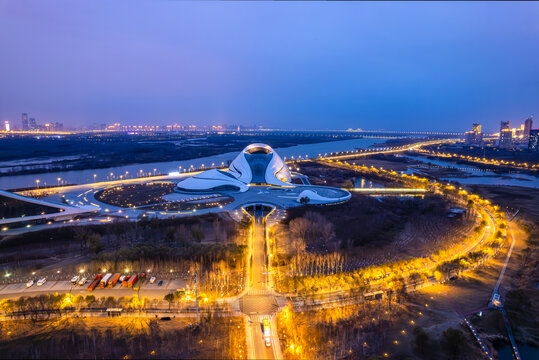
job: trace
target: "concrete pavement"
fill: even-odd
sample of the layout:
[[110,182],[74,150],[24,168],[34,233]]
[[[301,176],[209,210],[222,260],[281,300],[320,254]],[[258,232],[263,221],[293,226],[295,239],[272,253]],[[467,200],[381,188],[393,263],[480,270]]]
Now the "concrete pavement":
[[[262,213],[256,211],[253,218],[252,255],[253,262],[249,273],[250,275],[249,288],[246,295],[240,299],[240,307],[245,317],[247,348],[249,359],[282,359],[282,355],[275,320],[275,314],[279,307],[275,294],[268,285],[267,256],[265,248],[266,237],[265,234],[265,217]],[[262,327],[262,323],[264,319],[270,320],[271,342],[270,346],[266,345]]]
[[38,296],[42,294],[46,294],[57,293],[61,294],[70,293],[75,296],[78,295],[94,295],[96,298],[113,296],[117,298],[124,296],[132,296],[138,293],[139,297],[147,297],[150,299],[156,299],[163,300],[165,295],[179,288],[185,288],[187,282],[182,279],[171,279],[165,280],[162,286],[158,286],[159,278],[153,285],[146,281],[137,292],[130,288],[125,288],[118,284],[113,288],[106,287],[102,289],[98,287],[92,291],[88,291],[86,288],[90,282],[90,279],[84,286],[74,285],[69,281],[48,281],[39,287],[35,284],[28,288],[24,283],[17,283],[0,286],[0,298],[5,299],[15,299],[24,296]]

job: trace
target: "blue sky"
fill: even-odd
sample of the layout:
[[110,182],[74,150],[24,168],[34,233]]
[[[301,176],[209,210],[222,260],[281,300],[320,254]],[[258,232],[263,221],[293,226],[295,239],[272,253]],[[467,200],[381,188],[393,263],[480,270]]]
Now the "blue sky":
[[19,121],[20,113],[27,112],[40,122],[59,121],[71,125],[120,122],[127,124],[258,124],[271,128],[343,129],[348,128],[414,130],[467,130],[474,121],[483,123],[485,128],[495,130],[501,119],[519,123],[532,114],[539,114],[539,2],[485,2],[468,3],[402,2],[191,2],[169,1],[22,1],[0,0],[0,120]]

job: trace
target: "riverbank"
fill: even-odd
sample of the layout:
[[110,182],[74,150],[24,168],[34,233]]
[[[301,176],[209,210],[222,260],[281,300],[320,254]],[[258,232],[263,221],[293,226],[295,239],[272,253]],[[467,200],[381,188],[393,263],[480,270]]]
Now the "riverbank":
[[[231,151],[229,147],[219,147],[220,154],[216,155],[200,157],[189,160],[162,161],[149,163],[125,165],[98,169],[93,168],[81,170],[53,171],[37,175],[33,174],[10,176],[0,176],[0,189],[10,189],[40,186],[57,185],[60,181],[72,184],[82,184],[102,181],[126,179],[157,174],[182,173],[189,169],[211,166],[226,165],[235,158],[243,147],[235,151]],[[384,139],[378,138],[363,138],[304,144],[281,147],[274,147],[275,151],[285,160],[294,157],[314,157],[335,152],[347,151],[355,149],[366,149]],[[254,137],[249,139],[249,143],[264,141],[264,138]]]

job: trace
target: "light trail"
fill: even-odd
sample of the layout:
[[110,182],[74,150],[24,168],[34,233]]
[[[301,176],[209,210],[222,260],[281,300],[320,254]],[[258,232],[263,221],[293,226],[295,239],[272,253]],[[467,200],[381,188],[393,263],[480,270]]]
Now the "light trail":
[[424,193],[428,192],[428,190],[420,188],[347,188],[344,190],[351,191],[365,193]]

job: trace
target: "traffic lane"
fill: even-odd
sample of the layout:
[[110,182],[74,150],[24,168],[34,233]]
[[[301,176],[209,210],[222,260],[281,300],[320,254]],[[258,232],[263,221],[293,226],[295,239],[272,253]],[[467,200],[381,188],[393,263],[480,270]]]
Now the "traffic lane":
[[265,280],[265,265],[264,242],[264,230],[263,225],[259,224],[255,224],[254,228],[253,243],[253,264],[252,268],[253,274],[253,282],[252,286],[256,289],[264,289],[266,281]]
[[254,320],[251,324],[254,337],[253,339],[255,352],[255,359],[275,359],[273,352],[273,346],[266,347],[262,329],[262,323]]
[[275,317],[271,317],[271,333],[272,339],[271,337],[272,345],[272,352],[275,359],[283,359],[283,357],[278,334],[276,322]]

